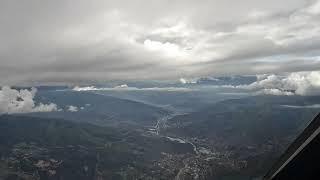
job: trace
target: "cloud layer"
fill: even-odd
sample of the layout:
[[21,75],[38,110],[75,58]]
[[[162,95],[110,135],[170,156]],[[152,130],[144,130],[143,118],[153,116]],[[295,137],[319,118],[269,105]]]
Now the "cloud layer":
[[130,87],[126,84],[121,84],[123,85],[116,86],[111,88],[107,87],[101,88],[97,88],[94,86],[88,86],[82,87],[76,86],[71,90],[78,91],[168,91],[183,92],[194,91],[197,89],[193,89],[181,87],[156,87],[144,88]]
[[282,76],[278,75],[259,75],[256,82],[252,83],[253,84],[237,86],[237,88],[241,88],[258,91],[258,93],[266,94],[279,95],[305,95],[309,96],[316,95],[320,95],[320,71],[313,71],[309,72],[297,72]]
[[12,84],[67,83],[77,83],[103,81],[114,79],[177,79],[181,77],[195,77],[211,75],[250,74],[289,72],[317,70],[320,65],[319,51],[320,43],[320,1],[298,0],[292,0],[288,3],[280,3],[276,0],[264,1],[245,0],[241,1],[217,0],[205,0],[200,2],[191,0],[156,1],[144,0],[135,1],[113,0],[102,1],[82,0],[75,2],[67,0],[45,1],[32,0],[23,2],[14,0],[2,0],[0,4],[0,21],[1,25],[0,34],[0,85]]
[[319,109],[320,109],[320,104],[313,104],[311,105],[298,106],[294,105],[281,105],[282,107],[289,108],[299,108],[297,109],[304,108],[309,108],[314,109],[312,108]]
[[41,112],[45,112],[58,111],[58,108],[56,104],[52,103],[47,104],[39,103],[37,106],[35,102],[34,103],[34,98],[37,91],[34,87],[30,90],[26,89],[17,90],[12,88],[4,86],[0,91],[0,114],[9,114],[20,113]]

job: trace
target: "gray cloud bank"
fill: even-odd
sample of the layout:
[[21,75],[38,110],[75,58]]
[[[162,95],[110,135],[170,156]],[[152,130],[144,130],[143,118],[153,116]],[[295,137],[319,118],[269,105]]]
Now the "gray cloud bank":
[[251,74],[305,71],[318,70],[320,66],[319,50],[320,44],[320,1],[298,0],[281,3],[277,0],[262,1],[246,0],[241,1],[219,0],[204,1],[182,0],[165,1],[159,0],[152,1],[148,0],[131,1],[115,0],[99,1],[85,0],[73,1],[69,0],[43,1],[32,0],[28,1],[4,0],[0,2],[0,85],[55,83],[78,83],[92,81],[104,81],[112,79],[177,79],[181,77],[196,77],[208,75]]
[[26,89],[16,90],[6,86],[0,90],[0,114],[9,114],[20,113],[41,112],[45,112],[58,111],[58,108],[56,104],[52,103],[46,104],[40,103],[36,105],[34,98],[37,91],[34,87],[30,90]]

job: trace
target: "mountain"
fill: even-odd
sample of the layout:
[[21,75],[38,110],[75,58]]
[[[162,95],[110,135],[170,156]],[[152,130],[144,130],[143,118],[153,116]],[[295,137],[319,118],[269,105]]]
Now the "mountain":
[[[126,99],[134,101],[140,102],[154,106],[161,107],[170,111],[174,111],[184,113],[188,112],[192,112],[200,110],[214,103],[227,99],[243,97],[248,96],[248,94],[240,92],[241,91],[237,89],[209,88],[208,89],[201,87],[194,87],[189,89],[189,91],[98,91],[97,93],[109,96]],[[229,92],[227,95],[223,92]]]
[[[11,115],[0,115],[0,179],[12,180],[22,179],[26,180],[33,179],[63,180],[74,179],[172,179],[228,179],[235,180],[260,178],[273,163],[319,110],[320,96],[307,97],[301,96],[248,96],[244,98],[221,100],[214,94],[219,94],[220,90],[212,95],[196,91],[174,92],[119,92],[116,97],[114,93],[106,91],[102,95],[97,92],[80,92],[68,90],[40,89],[37,94],[35,101],[44,103],[55,102],[63,111],[43,113],[31,113]],[[184,107],[194,107],[191,112],[178,116],[157,102],[170,103],[175,107],[180,104]],[[193,105],[199,97],[201,106]],[[148,100],[138,102],[134,98]],[[70,111],[69,105],[77,107]]]
[[[37,93],[36,102],[52,102],[57,103],[58,107],[62,108],[62,111],[46,113],[32,113],[28,114],[29,116],[40,117],[44,117],[64,119],[71,120],[79,122],[86,122],[99,125],[105,126],[109,126],[121,124],[133,124],[141,126],[151,126],[156,124],[158,118],[171,113],[161,108],[130,100],[118,98],[106,95],[102,95],[89,92],[63,91],[40,91]],[[68,106],[72,106],[77,107],[77,112],[72,112],[68,111]]]
[[199,137],[204,137],[214,139],[219,139],[227,143],[241,145],[261,144],[274,139],[280,139],[292,135],[297,135],[297,133],[301,131],[319,110],[319,108],[291,108],[284,105],[303,106],[316,103],[320,104],[320,97],[307,97],[294,96],[290,97],[260,96],[251,97],[221,101],[202,110],[188,114],[174,117],[168,122],[171,127],[166,131],[179,134],[180,136]]
[[257,77],[255,76],[242,76],[238,75],[240,76],[229,76],[211,77],[205,77],[199,78],[196,82],[196,84],[209,85],[235,85],[233,86],[239,85],[250,84],[256,81],[257,79]]

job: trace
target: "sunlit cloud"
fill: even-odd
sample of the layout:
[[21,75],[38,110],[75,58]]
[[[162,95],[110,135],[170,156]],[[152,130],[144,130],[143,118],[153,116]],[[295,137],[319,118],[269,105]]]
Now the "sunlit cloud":
[[264,94],[281,95],[306,95],[310,96],[315,95],[320,95],[320,71],[313,71],[311,72],[297,72],[282,76],[273,74],[271,75],[259,75],[256,82],[248,85],[244,85],[236,86],[236,88],[241,88],[251,90],[255,90],[259,92]]
[[0,93],[0,114],[9,114],[22,113],[43,112],[47,112],[56,111],[60,110],[56,104],[52,103],[45,104],[41,103],[41,102],[37,104],[34,99],[36,94],[37,90],[36,88],[27,89],[23,89],[19,90],[13,89],[7,86],[5,86],[1,88]]

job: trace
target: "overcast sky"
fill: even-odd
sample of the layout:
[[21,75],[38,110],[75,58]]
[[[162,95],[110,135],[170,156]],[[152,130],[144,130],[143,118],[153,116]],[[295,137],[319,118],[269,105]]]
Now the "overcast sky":
[[229,0],[109,0],[25,0],[0,0],[0,85],[16,85],[30,83],[73,83],[103,81],[117,79],[178,79],[182,77],[193,77],[213,75],[255,74],[320,70],[320,1],[304,0],[289,0],[285,1],[273,0],[264,1],[252,0],[233,1]]

